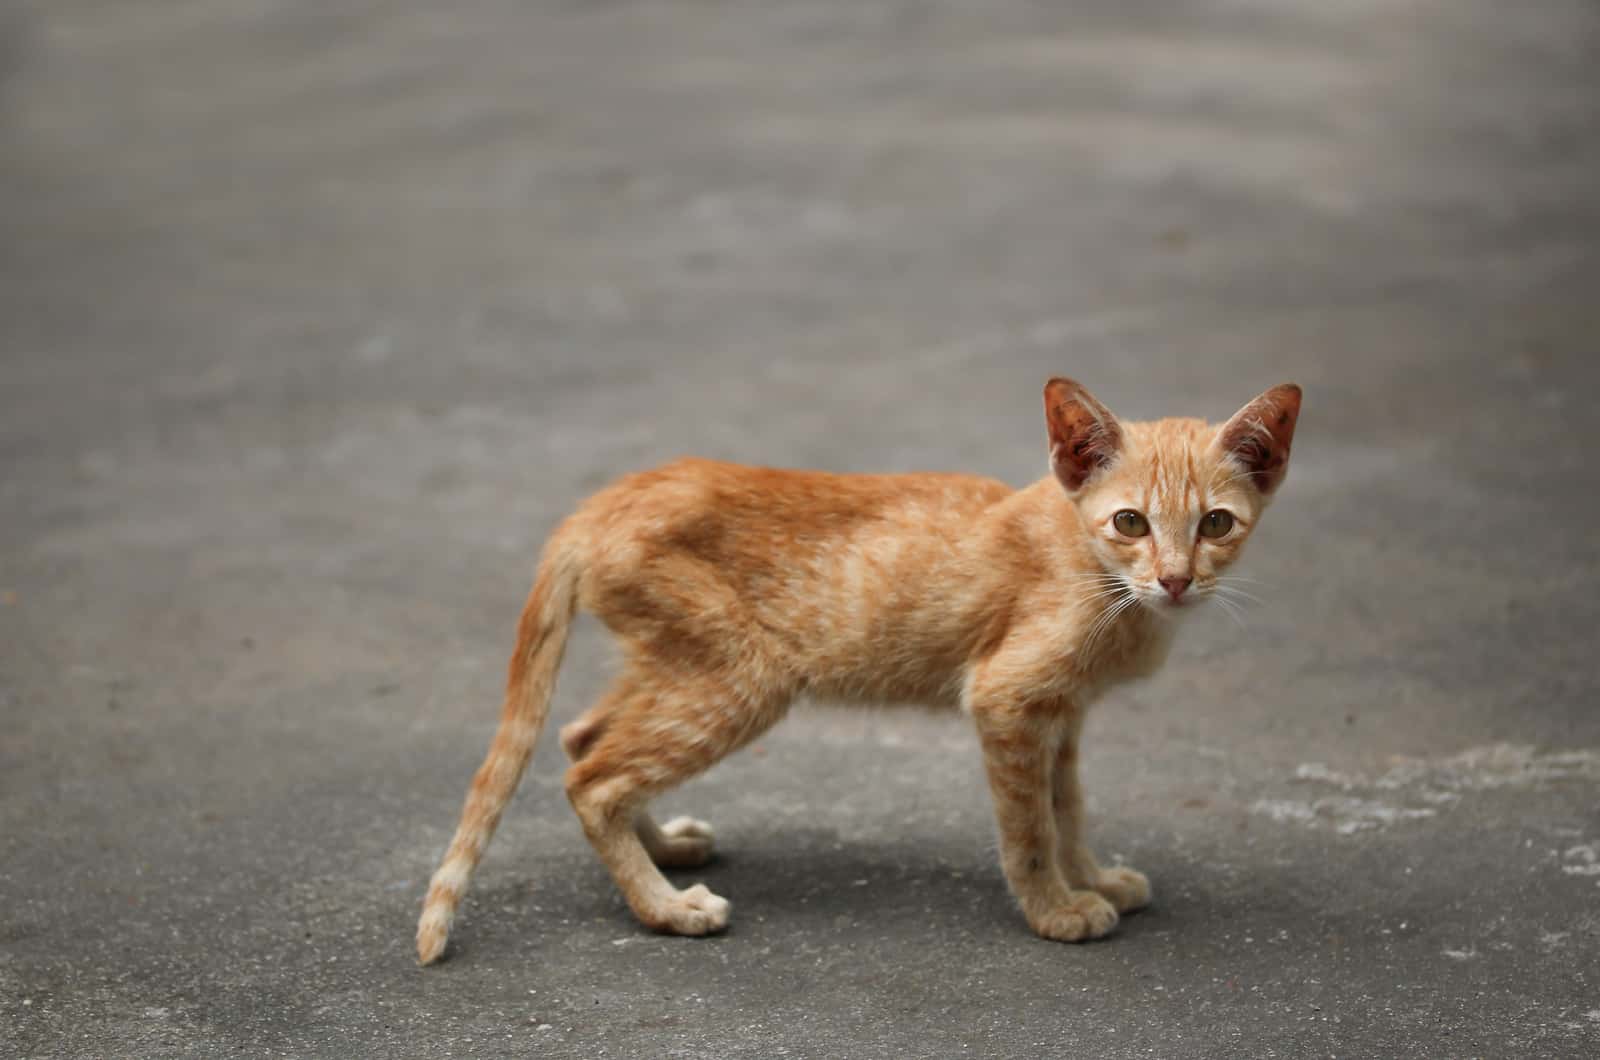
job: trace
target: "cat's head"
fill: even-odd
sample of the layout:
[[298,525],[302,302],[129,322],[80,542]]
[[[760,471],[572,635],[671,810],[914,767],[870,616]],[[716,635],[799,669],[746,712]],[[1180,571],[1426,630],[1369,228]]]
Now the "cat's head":
[[1267,390],[1219,427],[1197,419],[1169,419],[1145,423],[1123,423],[1076,382],[1057,377],[1045,385],[1044,398],[1052,470],[1076,507],[1096,557],[1142,603],[1160,611],[1175,611],[1216,593],[1219,574],[1235,561],[1270,499],[1284,479],[1301,402],[1300,387],[1287,383]]

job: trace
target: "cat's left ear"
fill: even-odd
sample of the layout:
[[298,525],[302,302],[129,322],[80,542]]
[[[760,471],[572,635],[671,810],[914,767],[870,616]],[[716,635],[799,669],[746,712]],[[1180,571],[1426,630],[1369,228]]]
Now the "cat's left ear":
[[1094,474],[1111,464],[1122,449],[1123,437],[1121,427],[1111,412],[1077,382],[1063,378],[1052,378],[1044,388],[1044,404],[1050,448],[1052,470],[1070,496],[1077,494]]
[[1296,384],[1283,384],[1270,389],[1246,405],[1219,430],[1215,444],[1224,456],[1237,465],[1264,496],[1273,493],[1285,478],[1293,437],[1301,405],[1302,391]]

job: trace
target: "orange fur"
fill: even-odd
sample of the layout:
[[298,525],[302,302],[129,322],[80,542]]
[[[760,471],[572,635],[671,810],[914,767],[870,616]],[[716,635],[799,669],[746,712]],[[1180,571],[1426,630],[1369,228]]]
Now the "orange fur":
[[[418,960],[428,964],[443,954],[451,919],[542,729],[572,616],[579,607],[596,614],[622,642],[624,669],[602,700],[560,734],[569,758],[566,791],[588,837],[641,922],[659,930],[698,936],[725,927],[730,906],[701,885],[678,891],[657,866],[698,866],[712,854],[710,827],[685,817],[658,826],[646,810],[648,800],[744,745],[780,719],[796,697],[959,705],[975,720],[995,806],[1003,870],[1029,924],[1043,936],[1068,941],[1103,936],[1123,913],[1149,902],[1149,882],[1133,869],[1102,869],[1082,841],[1082,801],[1076,774],[1083,711],[1109,684],[1149,674],[1163,659],[1177,612],[1213,593],[1285,473],[1301,394],[1291,384],[1267,391],[1220,428],[1187,419],[1122,424],[1075,382],[1056,379],[1044,391],[1053,475],[1017,492],[997,481],[958,475],[839,475],[685,460],[624,478],[585,501],[551,536],[519,626],[500,728],[470,790],[456,835],[430,885],[418,929]],[[1231,514],[1234,529],[1214,539],[1197,535],[1202,515],[1215,508]],[[1124,509],[1140,513],[1149,532],[1129,537],[1115,523]]]

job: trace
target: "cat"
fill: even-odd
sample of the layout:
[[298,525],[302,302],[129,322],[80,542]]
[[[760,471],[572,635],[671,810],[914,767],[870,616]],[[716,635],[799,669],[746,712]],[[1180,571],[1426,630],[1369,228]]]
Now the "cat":
[[625,649],[622,671],[596,705],[559,733],[570,763],[564,786],[584,831],[640,922],[662,932],[701,936],[725,928],[731,905],[701,884],[678,890],[660,869],[702,866],[712,856],[712,829],[697,819],[653,820],[646,802],[756,738],[784,715],[794,698],[959,705],[975,722],[998,823],[1001,868],[1029,926],[1042,937],[1066,941],[1098,938],[1151,899],[1146,876],[1128,867],[1102,868],[1085,844],[1077,766],[1084,711],[1109,685],[1150,674],[1166,655],[1178,616],[1213,596],[1285,475],[1302,393],[1293,383],[1268,389],[1219,427],[1194,418],[1123,423],[1075,381],[1055,377],[1043,389],[1051,474],[1018,491],[991,479],[954,474],[850,475],[771,469],[687,459],[623,478],[589,498],[550,536],[518,627],[499,729],[472,783],[457,831],[428,889],[416,936],[420,964],[442,956],[455,909],[541,734],[572,619],[579,607],[600,617]]

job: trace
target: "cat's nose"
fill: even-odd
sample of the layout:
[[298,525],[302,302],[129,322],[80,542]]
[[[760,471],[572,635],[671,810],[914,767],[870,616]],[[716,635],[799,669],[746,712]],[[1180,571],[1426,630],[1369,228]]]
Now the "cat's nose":
[[1159,579],[1159,583],[1167,592],[1174,601],[1178,601],[1192,582],[1192,577],[1163,577]]

